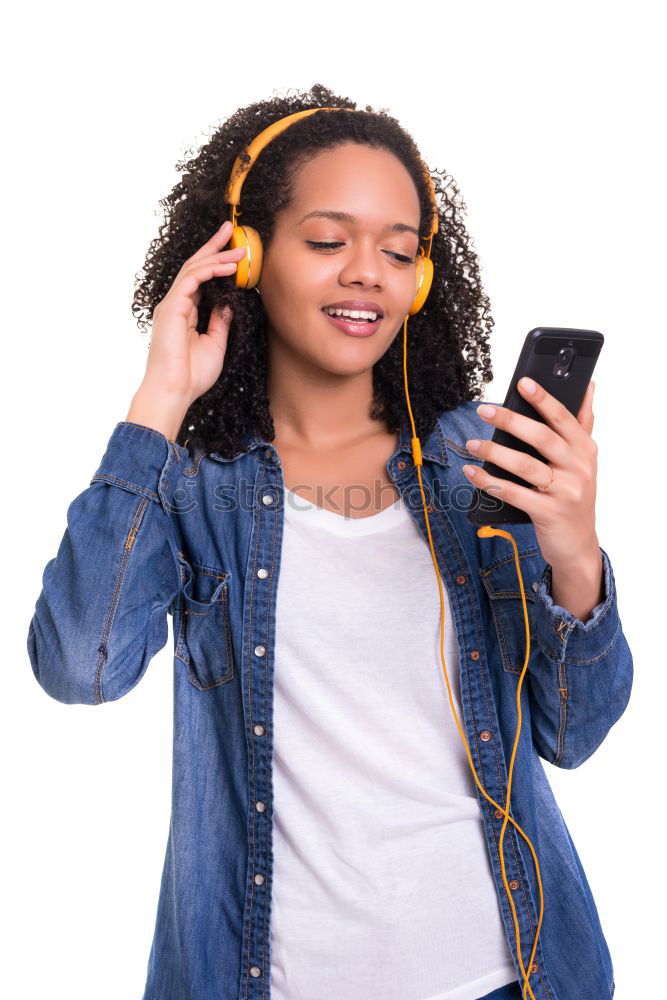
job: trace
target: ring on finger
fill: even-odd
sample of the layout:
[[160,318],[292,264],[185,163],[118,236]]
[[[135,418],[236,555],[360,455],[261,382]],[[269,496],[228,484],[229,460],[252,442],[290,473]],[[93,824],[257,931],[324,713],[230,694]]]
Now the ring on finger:
[[544,485],[537,485],[537,489],[541,492],[545,492],[549,490],[553,483],[555,476],[555,472],[554,468],[550,465],[551,473],[551,479],[548,484]]

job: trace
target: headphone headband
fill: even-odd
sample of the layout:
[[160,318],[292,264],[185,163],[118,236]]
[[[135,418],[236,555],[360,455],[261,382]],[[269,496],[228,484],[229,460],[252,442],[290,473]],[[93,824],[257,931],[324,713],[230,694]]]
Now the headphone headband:
[[[260,132],[237,157],[233,165],[229,180],[225,190],[225,202],[232,207],[231,225],[236,225],[237,211],[242,187],[247,175],[260,153],[273,139],[299,120],[321,111],[353,111],[357,109],[317,107],[300,111],[284,117],[273,123]],[[432,240],[439,227],[436,193],[430,174],[424,162],[420,160],[423,175],[429,190],[432,206],[431,224],[429,233],[424,239],[429,240],[425,255],[430,256]]]

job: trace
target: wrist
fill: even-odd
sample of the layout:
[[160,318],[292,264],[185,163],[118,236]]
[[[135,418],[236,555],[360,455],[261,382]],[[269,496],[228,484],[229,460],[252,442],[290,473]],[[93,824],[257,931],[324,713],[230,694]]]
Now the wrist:
[[600,548],[597,542],[591,546],[580,549],[576,558],[570,558],[567,562],[559,563],[551,563],[552,573],[556,573],[562,580],[572,580],[581,578],[592,579],[601,572],[602,564],[602,557]]
[[589,618],[592,611],[604,598],[605,585],[602,555],[598,546],[597,552],[590,556],[572,561],[566,566],[559,567],[551,566],[551,595],[554,603],[570,612],[573,616],[585,622]]
[[149,383],[143,382],[133,397],[126,417],[126,421],[142,424],[158,431],[170,440],[175,440],[190,405],[190,400],[181,395],[159,389]]

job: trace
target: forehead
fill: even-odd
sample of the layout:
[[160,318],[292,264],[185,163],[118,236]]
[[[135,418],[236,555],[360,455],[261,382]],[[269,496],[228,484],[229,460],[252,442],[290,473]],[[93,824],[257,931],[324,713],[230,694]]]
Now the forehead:
[[346,143],[329,150],[325,150],[313,156],[296,171],[293,186],[293,197],[290,213],[300,218],[303,214],[316,209],[347,211],[361,221],[384,223],[395,217],[406,223],[418,226],[420,213],[419,197],[412,177],[398,158],[388,151],[353,143]]

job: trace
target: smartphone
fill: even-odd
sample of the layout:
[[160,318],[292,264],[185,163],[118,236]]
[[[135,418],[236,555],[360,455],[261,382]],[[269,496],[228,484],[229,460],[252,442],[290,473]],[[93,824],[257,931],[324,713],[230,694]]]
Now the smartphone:
[[[576,417],[581,406],[604,341],[603,335],[598,331],[551,327],[539,327],[530,331],[526,337],[504,401],[504,407],[546,424],[541,414],[531,406],[518,389],[518,381],[525,376],[530,377],[557,399]],[[513,523],[528,523],[532,520],[526,512],[502,500],[497,490],[490,494],[475,487],[466,515],[469,521],[476,525]],[[500,428],[496,428],[490,440],[528,454],[542,461],[547,461],[534,447]],[[533,485],[513,473],[486,460],[481,467],[491,475],[534,489]]]

